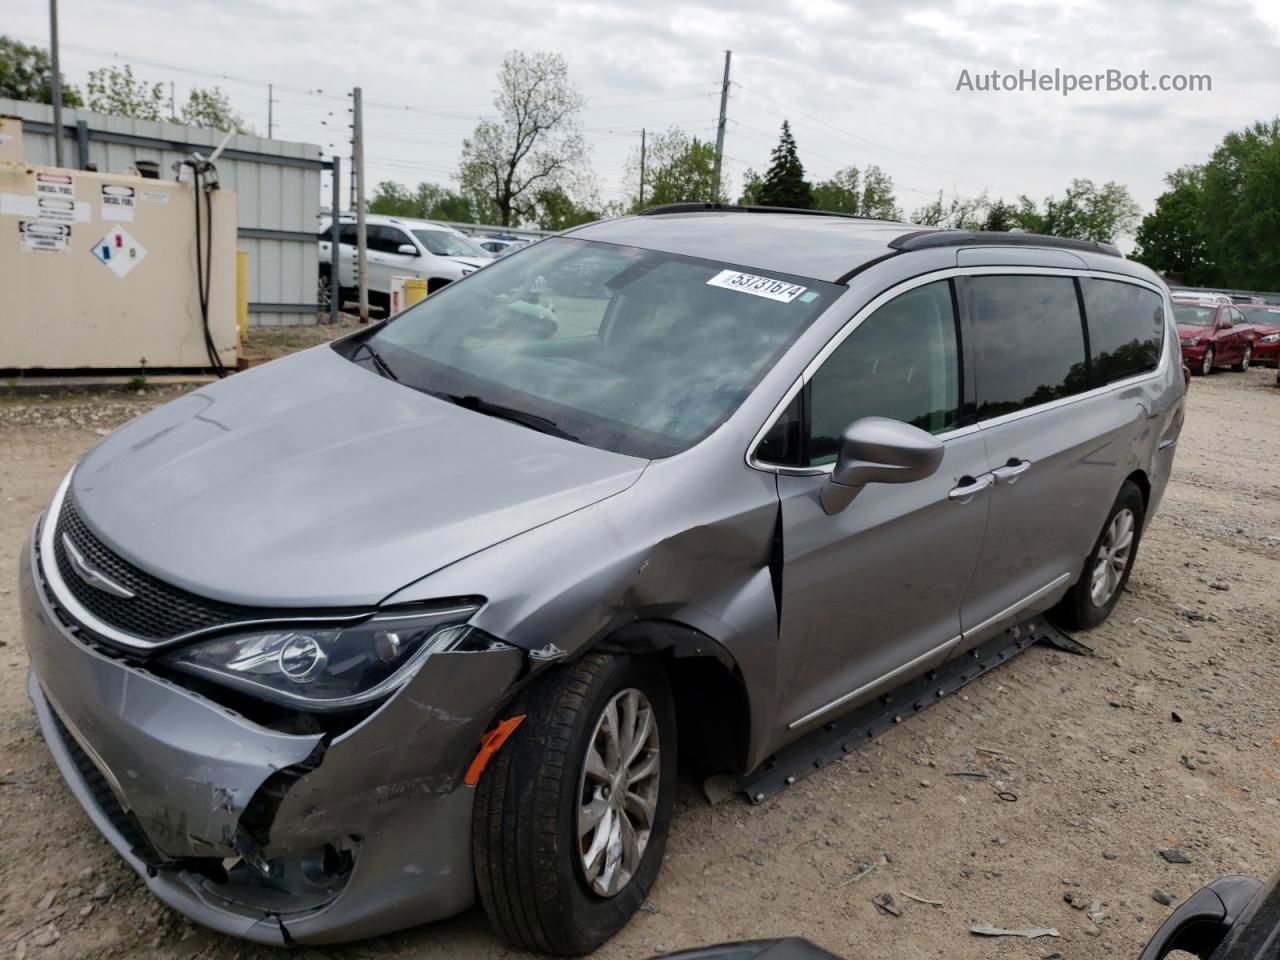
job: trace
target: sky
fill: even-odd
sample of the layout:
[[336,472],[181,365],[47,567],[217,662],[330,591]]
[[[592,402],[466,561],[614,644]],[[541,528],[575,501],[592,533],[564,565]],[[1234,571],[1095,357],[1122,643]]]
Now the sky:
[[[193,86],[220,86],[256,133],[267,133],[268,84],[273,84],[273,135],[320,145],[326,154],[349,155],[350,88],[363,87],[369,190],[380,180],[451,184],[462,142],[482,116],[492,116],[497,68],[508,49],[558,51],[587,104],[581,118],[602,199],[630,200],[623,176],[628,155],[639,146],[640,131],[680,127],[691,135],[714,139],[725,50],[733,50],[724,153],[727,176],[735,198],[747,168],[765,169],[783,118],[790,120],[807,176],[817,182],[844,166],[877,164],[891,176],[904,215],[938,197],[1058,196],[1073,178],[1120,182],[1150,212],[1168,171],[1206,159],[1227,132],[1280,113],[1280,2],[1273,0],[1138,0],[1124,4],[1085,0],[1042,2],[927,0],[871,3],[834,0],[596,0],[364,1],[354,0],[59,0],[63,73],[77,85],[96,67],[131,64],[139,78],[172,85],[179,102]],[[957,89],[962,77],[1033,70],[1088,75],[1106,72],[1209,75],[1211,91],[1083,91]],[[48,42],[47,7],[43,3],[2,0],[3,31],[25,42]]]

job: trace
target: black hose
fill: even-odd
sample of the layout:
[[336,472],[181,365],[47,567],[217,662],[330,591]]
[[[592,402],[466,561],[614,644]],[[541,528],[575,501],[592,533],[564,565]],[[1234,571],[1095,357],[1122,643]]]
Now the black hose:
[[[219,356],[211,334],[209,319],[209,308],[211,277],[212,219],[211,197],[208,190],[202,190],[202,171],[199,161],[183,161],[192,168],[195,209],[196,262],[197,286],[206,351],[215,374],[220,378],[227,377],[228,371]],[[202,243],[200,199],[202,191],[205,195],[206,204],[205,219],[205,237]]]

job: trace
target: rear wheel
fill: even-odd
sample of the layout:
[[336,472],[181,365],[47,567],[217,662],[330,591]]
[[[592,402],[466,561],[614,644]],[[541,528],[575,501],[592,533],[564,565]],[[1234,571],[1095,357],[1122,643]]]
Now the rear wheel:
[[1239,362],[1233,365],[1233,370],[1237,372],[1246,372],[1249,368],[1251,362],[1252,352],[1252,344],[1247,344],[1241,359]]
[[1077,629],[1089,629],[1102,623],[1111,613],[1130,576],[1141,534],[1145,512],[1145,504],[1141,490],[1131,481],[1125,481],[1079,578],[1058,607],[1070,625]]
[[522,706],[527,717],[486,770],[478,786],[473,821],[473,854],[481,900],[494,926],[507,941],[524,950],[574,956],[593,951],[622,927],[643,902],[659,872],[671,818],[675,787],[676,734],[674,706],[665,674],[653,660],[591,653],[574,664],[547,675],[529,691]]

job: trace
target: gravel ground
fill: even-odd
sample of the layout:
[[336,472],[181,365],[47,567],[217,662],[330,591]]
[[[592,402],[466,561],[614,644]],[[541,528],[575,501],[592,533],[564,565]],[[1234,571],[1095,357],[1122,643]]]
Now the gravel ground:
[[[756,808],[736,799],[711,807],[689,792],[681,799],[662,876],[646,908],[597,956],[628,959],[713,941],[801,934],[846,957],[936,958],[1132,958],[1172,907],[1207,881],[1225,873],[1267,874],[1276,868],[1280,823],[1280,396],[1270,369],[1195,380],[1171,486],[1146,535],[1128,591],[1108,623],[1081,638],[1098,652],[1092,659],[1035,647],[855,754]],[[131,956],[237,958],[285,956],[207,932],[157,903],[98,835],[61,781],[39,736],[25,692],[26,657],[19,639],[13,574],[0,578],[0,828],[8,853],[0,863],[0,956],[67,957]],[[173,394],[0,401],[0,537],[13,555],[67,467],[104,432]],[[302,952],[306,959],[385,956],[494,958],[512,955],[489,932],[483,913],[474,909],[457,919],[362,943]],[[972,936],[974,923],[1010,928],[1055,927],[1062,936],[1032,940]],[[891,894],[902,915],[883,914],[872,902]],[[1168,863],[1160,851],[1182,851],[1189,863]],[[1001,801],[997,789],[1015,793],[1017,802]]]

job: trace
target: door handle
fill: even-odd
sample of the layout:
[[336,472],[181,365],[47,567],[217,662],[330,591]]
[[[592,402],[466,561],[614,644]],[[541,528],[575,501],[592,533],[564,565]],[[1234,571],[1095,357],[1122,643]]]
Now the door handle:
[[996,481],[1011,484],[1015,483],[1018,478],[1031,467],[1031,462],[1027,460],[1021,460],[1011,459],[1009,463],[991,471]]
[[970,477],[962,477],[960,485],[952,489],[948,494],[948,498],[953,501],[966,502],[977,494],[993,486],[995,481],[991,474],[987,473],[976,478]]

